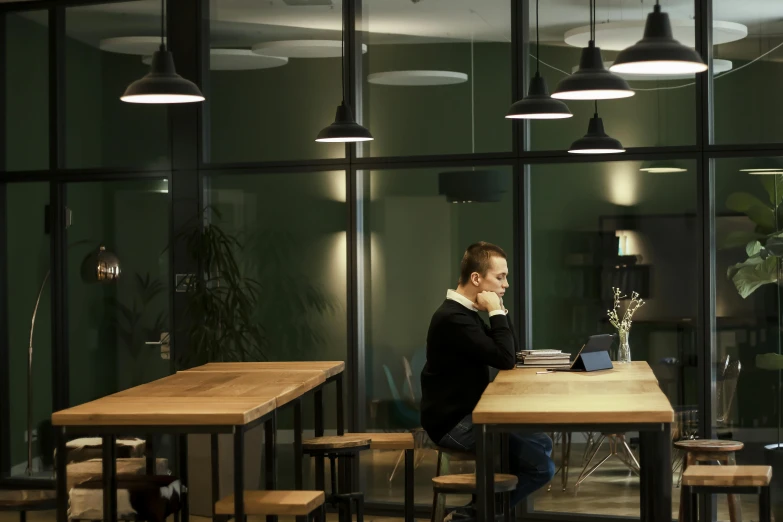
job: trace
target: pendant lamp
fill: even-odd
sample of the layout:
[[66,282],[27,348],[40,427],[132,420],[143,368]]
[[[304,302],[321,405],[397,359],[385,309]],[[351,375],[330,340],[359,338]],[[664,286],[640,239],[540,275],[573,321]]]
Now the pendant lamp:
[[639,170],[642,172],[655,173],[676,173],[687,172],[687,168],[683,167],[679,162],[672,160],[661,160],[657,161],[648,161],[644,162]]
[[161,104],[201,102],[205,99],[197,85],[177,74],[174,65],[173,54],[166,50],[165,37],[165,6],[166,0],[161,0],[161,42],[159,50],[153,54],[149,73],[142,78],[131,83],[120,98],[124,102],[132,103]]
[[619,53],[609,71],[625,74],[665,75],[674,74],[691,74],[705,72],[708,68],[697,51],[682,44],[673,38],[671,24],[667,13],[662,12],[658,0],[656,1],[653,12],[648,14],[642,39]]
[[625,152],[625,150],[619,141],[609,136],[605,133],[602,120],[598,115],[597,100],[595,103],[595,112],[589,123],[587,134],[573,143],[568,151],[569,153],[582,154],[608,154]]
[[370,141],[374,139],[369,130],[357,123],[354,118],[351,108],[345,101],[347,97],[345,89],[344,68],[345,53],[344,52],[344,42],[345,16],[341,14],[341,85],[343,93],[343,98],[340,105],[337,108],[335,120],[332,124],[322,129],[318,134],[315,141],[320,142],[355,142]]
[[555,92],[552,94],[552,98],[571,100],[598,100],[627,98],[635,94],[625,79],[607,70],[604,66],[600,48],[595,46],[595,16],[594,12],[595,6],[594,1],[590,0],[590,39],[587,47],[582,49],[579,68],[576,72],[560,81]]
[[512,105],[505,117],[511,119],[558,119],[569,118],[573,116],[565,102],[551,98],[549,94],[545,79],[539,74],[539,56],[540,52],[539,35],[539,0],[536,0],[536,72],[530,83],[527,96]]

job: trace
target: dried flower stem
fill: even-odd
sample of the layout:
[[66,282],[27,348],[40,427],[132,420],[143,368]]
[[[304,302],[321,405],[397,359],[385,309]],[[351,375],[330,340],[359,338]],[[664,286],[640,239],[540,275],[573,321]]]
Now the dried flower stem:
[[632,318],[638,309],[644,305],[644,301],[639,298],[639,294],[634,291],[631,295],[631,301],[624,313],[621,321],[619,318],[618,311],[620,307],[620,300],[624,299],[628,296],[622,294],[619,288],[612,287],[614,297],[613,301],[613,309],[607,311],[610,322],[617,330],[626,333],[630,331],[632,324]]

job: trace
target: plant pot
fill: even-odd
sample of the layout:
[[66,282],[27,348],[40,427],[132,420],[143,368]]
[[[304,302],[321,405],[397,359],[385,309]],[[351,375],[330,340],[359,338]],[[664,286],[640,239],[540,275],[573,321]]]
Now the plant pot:
[[770,488],[772,508],[772,514],[775,520],[783,520],[783,443],[766,445],[764,449],[765,462],[772,467],[772,479]]

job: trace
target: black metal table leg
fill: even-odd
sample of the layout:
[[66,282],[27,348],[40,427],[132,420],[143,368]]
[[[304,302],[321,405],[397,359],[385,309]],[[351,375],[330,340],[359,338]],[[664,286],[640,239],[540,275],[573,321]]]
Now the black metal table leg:
[[188,474],[188,434],[181,434],[179,437],[179,442],[178,446],[179,452],[179,471],[181,487],[181,518],[182,522],[189,522],[189,496],[188,489],[189,485]]
[[[266,477],[265,482],[266,486],[265,490],[275,490],[277,486],[276,431],[276,410],[265,423],[265,463]],[[277,517],[270,515],[266,517],[267,522],[277,522]]]
[[414,522],[414,449],[405,449],[405,465],[404,486],[405,490],[404,495],[404,518],[405,522]]
[[154,434],[147,434],[146,437],[145,447],[146,471],[145,469],[147,475],[152,475],[156,474],[156,460],[154,440]]
[[649,476],[651,500],[650,504],[652,511],[650,520],[656,522],[672,522],[672,483],[671,460],[671,425],[667,422],[660,431],[651,432],[650,436],[652,440],[651,446],[653,455],[651,468],[652,472]]
[[212,506],[212,516],[213,522],[217,522],[217,516],[215,512],[215,505],[220,499],[219,447],[219,443],[218,434],[210,434],[210,441],[211,474]]
[[235,522],[245,522],[244,507],[244,426],[235,426],[234,437],[234,500],[235,504],[234,508]]
[[343,377],[342,373],[337,375],[335,381],[337,390],[337,434],[341,436],[345,433],[344,407],[343,393],[344,389]]
[[298,398],[294,404],[294,454],[295,468],[294,472],[295,480],[295,490],[303,490],[303,459],[302,436],[302,415],[301,400]]
[[[315,436],[320,437],[324,435],[324,419],[323,396],[323,388],[318,388],[314,394],[314,410],[315,414],[314,425]],[[315,489],[321,491],[325,491],[325,469],[323,457],[314,457],[315,461]]]
[[117,488],[116,465],[116,454],[115,435],[111,434],[102,436],[102,454],[103,460],[102,464],[103,482],[103,520],[107,522],[117,522]]
[[650,432],[643,431],[639,433],[640,449],[640,522],[650,522],[651,512],[651,502],[652,498],[650,490],[650,474],[653,466],[652,459],[651,446],[653,442]]
[[491,437],[487,431],[486,425],[480,424],[474,424],[474,429],[476,445],[476,471],[477,493],[477,518],[478,522],[494,522],[494,507],[493,462],[494,462]]
[[[500,451],[501,455],[500,462],[500,472],[505,474],[509,473],[510,467],[510,460],[509,437],[509,433],[502,433],[500,436]],[[506,500],[512,494],[508,493],[503,495],[502,494],[503,500],[501,503],[501,507],[505,522],[511,522],[511,511],[509,504]]]
[[68,507],[69,501],[67,487],[67,469],[66,438],[64,428],[57,427],[55,430],[56,458],[56,486],[57,508],[57,522],[68,522]]

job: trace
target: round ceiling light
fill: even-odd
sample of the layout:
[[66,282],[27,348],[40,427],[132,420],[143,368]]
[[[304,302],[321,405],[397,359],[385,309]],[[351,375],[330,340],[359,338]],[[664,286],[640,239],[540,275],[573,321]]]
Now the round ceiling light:
[[[282,41],[276,41],[264,42],[253,45],[252,51],[257,54],[269,56],[292,58],[339,58],[342,54],[342,42],[339,40],[286,40]],[[362,53],[367,53],[367,45],[362,43]]]
[[[684,74],[668,74],[664,75],[642,74],[634,74],[614,73],[629,81],[646,81],[669,80],[676,80],[693,79],[696,73]],[[733,64],[730,60],[720,59],[713,59],[713,73],[716,74],[727,72],[733,68]],[[614,62],[609,61],[604,61],[604,65],[608,70]],[[574,73],[580,68],[577,64],[572,67],[572,73]]]
[[[243,49],[210,49],[210,70],[249,70],[273,68],[288,64],[288,58],[259,55],[249,50]],[[142,60],[145,64],[151,64],[151,56],[144,56]]]
[[375,73],[368,75],[368,82],[372,84],[395,86],[431,86],[452,85],[466,82],[468,79],[468,74],[459,72],[435,70],[403,70],[399,71],[391,71]]
[[[601,43],[601,49],[620,51],[635,44],[644,32],[645,20],[632,21],[610,22],[595,25],[595,40]],[[747,26],[738,23],[721,21],[713,21],[713,45],[719,45],[739,40],[747,37],[748,31]],[[670,19],[674,39],[685,45],[691,47],[695,47],[695,21],[688,19]],[[566,44],[576,47],[586,47],[590,38],[589,26],[583,26],[567,31],[563,37]]]
[[[150,56],[151,62],[151,55],[160,48],[161,40],[161,36],[130,36],[128,37],[120,37],[103,39],[99,43],[99,48],[104,51],[113,53]],[[167,43],[166,37],[163,37],[163,43]]]

